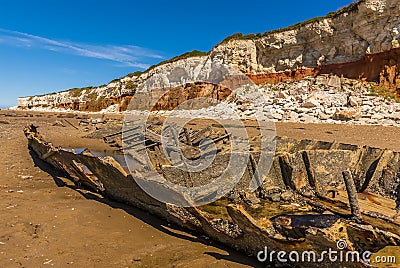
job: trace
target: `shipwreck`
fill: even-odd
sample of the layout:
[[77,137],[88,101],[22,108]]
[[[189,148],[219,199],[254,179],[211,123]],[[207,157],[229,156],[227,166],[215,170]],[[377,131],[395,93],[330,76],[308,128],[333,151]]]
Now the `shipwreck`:
[[[129,170],[126,162],[111,156],[98,156],[88,150],[78,151],[57,147],[46,141],[33,125],[26,127],[24,131],[30,148],[39,158],[64,173],[77,185],[91,190],[111,199],[140,208],[179,226],[207,236],[237,250],[256,257],[267,247],[269,251],[308,251],[321,252],[330,248],[338,250],[338,240],[344,244],[340,248],[343,252],[358,251],[376,252],[387,246],[398,246],[400,242],[400,152],[364,146],[312,140],[299,140],[283,137],[275,137],[276,148],[267,173],[260,172],[260,152],[259,141],[256,136],[250,139],[250,151],[242,178],[230,192],[212,203],[195,206],[179,206],[157,200],[141,188],[140,181],[150,181],[146,171],[146,162],[135,153],[145,149],[157,172],[167,180],[183,186],[191,187],[209,182],[223,171],[230,156],[228,148],[231,136],[213,124],[201,129],[182,128],[181,132],[173,134],[181,145],[184,155],[189,159],[197,159],[200,142],[206,138],[215,144],[212,150],[217,154],[208,170],[188,172],[177,168],[168,161],[162,148],[161,123],[156,121],[147,127],[144,146],[140,146],[135,133],[130,134],[130,157],[136,161],[137,168]],[[102,136],[105,143],[112,144],[119,152],[123,146],[122,131]],[[307,262],[307,267],[341,267],[343,263],[318,262],[319,255]],[[367,267],[371,265],[361,258],[346,263],[346,267]],[[249,181],[262,175],[262,184],[253,191],[248,190]],[[178,191],[168,189],[170,195],[179,200],[192,201]],[[150,182],[155,187],[162,187],[156,179]]]

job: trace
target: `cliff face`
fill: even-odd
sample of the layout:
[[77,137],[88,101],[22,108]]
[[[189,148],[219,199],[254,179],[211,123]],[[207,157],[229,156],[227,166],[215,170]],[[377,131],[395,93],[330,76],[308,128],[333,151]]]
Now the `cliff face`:
[[38,97],[19,98],[19,107],[33,107],[43,105],[55,107],[68,107],[73,109],[97,111],[115,105],[117,110],[124,110],[124,104],[137,88],[153,88],[159,85],[172,87],[200,80],[205,80],[212,75],[212,63],[218,63],[225,64],[248,75],[256,83],[271,83],[289,80],[298,80],[308,76],[315,76],[326,73],[332,73],[350,78],[363,79],[370,81],[378,81],[383,86],[394,92],[400,92],[399,64],[400,58],[400,0],[361,0],[335,14],[285,29],[253,38],[238,38],[225,41],[214,47],[208,56],[192,57],[160,65],[147,71],[140,75],[130,75],[104,86],[72,93],[66,92]]
[[274,33],[252,40],[231,40],[215,47],[211,54],[212,58],[233,66],[245,73],[257,74],[270,73],[303,67],[309,67],[314,68],[318,66],[358,61],[367,55],[383,52],[399,47],[400,16],[400,2],[396,0],[366,0],[360,2],[349,11],[332,18],[326,18],[312,22],[296,29]]

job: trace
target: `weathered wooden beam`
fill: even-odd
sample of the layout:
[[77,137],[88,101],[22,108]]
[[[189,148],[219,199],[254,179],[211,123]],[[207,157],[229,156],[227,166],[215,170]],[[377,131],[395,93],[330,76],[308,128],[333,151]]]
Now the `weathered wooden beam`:
[[200,145],[203,147],[207,146],[211,144],[216,143],[220,141],[226,139],[224,138],[228,138],[232,135],[228,133],[229,134],[226,134],[217,138],[214,139],[206,143]]
[[40,158],[43,160],[45,160],[55,154],[57,151],[49,150],[51,151],[49,151],[41,156]]
[[350,171],[347,170],[342,172],[343,177],[345,182],[346,190],[348,195],[349,203],[351,209],[351,213],[353,217],[356,221],[361,221],[362,217],[360,209],[358,200],[356,187]]
[[192,146],[192,141],[190,137],[190,135],[186,128],[183,128],[183,132],[185,136],[186,140],[186,141],[188,144],[188,145]]
[[126,130],[117,132],[109,135],[104,136],[103,139],[105,139],[120,135],[124,134],[123,133],[127,134],[125,133],[132,132],[132,131],[137,129],[142,126],[135,126],[131,128]]
[[213,129],[209,126],[206,128],[202,129],[195,133],[191,136],[191,141],[194,145],[195,144],[206,138],[211,134],[212,130]]
[[71,123],[71,122],[64,118],[63,120],[71,126],[77,130],[80,129]]

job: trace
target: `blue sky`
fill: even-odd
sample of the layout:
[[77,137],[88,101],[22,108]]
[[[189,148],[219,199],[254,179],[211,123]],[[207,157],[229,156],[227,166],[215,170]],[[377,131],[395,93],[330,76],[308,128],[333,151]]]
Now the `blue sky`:
[[336,10],[352,2],[351,0],[332,0],[328,1],[314,0],[297,1],[291,0],[269,1],[264,0],[235,2],[222,0],[184,1],[163,1],[159,0],[147,1],[119,0],[112,1],[92,0],[24,0],[0,0],[0,107],[15,105],[17,97],[54,92],[71,88],[104,84],[114,79],[135,71],[144,69],[150,65],[194,49],[207,51],[227,36],[237,32],[248,33],[257,33],[283,27]]

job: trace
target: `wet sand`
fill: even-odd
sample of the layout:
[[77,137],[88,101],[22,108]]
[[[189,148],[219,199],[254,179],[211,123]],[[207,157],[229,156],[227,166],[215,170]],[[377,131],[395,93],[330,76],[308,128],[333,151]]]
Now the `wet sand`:
[[[152,216],[145,212],[75,188],[72,184],[31,156],[27,147],[27,141],[23,134],[23,127],[29,124],[35,124],[47,140],[58,146],[76,148],[104,149],[104,144],[99,144],[98,140],[83,138],[82,126],[77,130],[69,125],[63,127],[52,125],[57,119],[55,114],[19,112],[12,116],[6,111],[0,111],[0,136],[2,152],[0,158],[0,267],[44,267],[48,266],[59,267],[252,267],[260,265],[257,261],[198,235],[188,232]],[[331,125],[314,125],[279,123],[277,127],[277,134],[297,138],[310,138],[372,146],[400,150],[396,139],[400,133],[400,128],[390,127]],[[77,125],[79,120],[70,117],[71,124]]]

